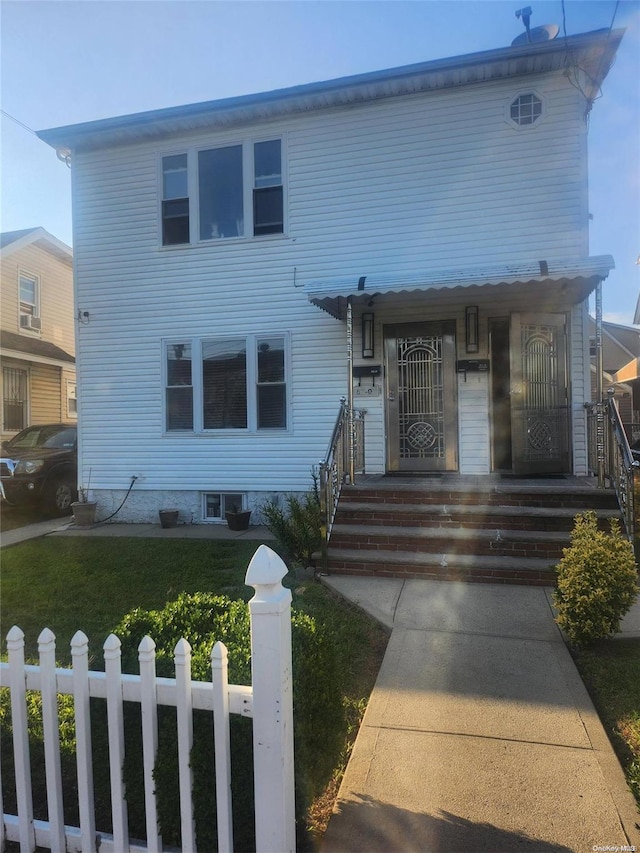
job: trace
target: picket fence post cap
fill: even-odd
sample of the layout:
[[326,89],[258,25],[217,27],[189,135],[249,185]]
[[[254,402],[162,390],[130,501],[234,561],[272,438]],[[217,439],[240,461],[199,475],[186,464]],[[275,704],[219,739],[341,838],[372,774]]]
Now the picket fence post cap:
[[70,643],[72,652],[72,655],[77,655],[84,654],[88,647],[88,638],[86,634],[79,629],[73,636]]
[[212,664],[217,664],[218,666],[228,661],[228,651],[226,646],[222,641],[217,641],[214,645],[211,652],[211,658]]
[[147,635],[145,635],[140,642],[138,648],[139,661],[147,661],[154,657],[156,645],[153,639]]
[[38,647],[39,651],[44,651],[46,647],[52,644],[55,646],[55,635],[51,629],[45,627],[41,632],[38,638]]
[[24,633],[20,627],[15,624],[9,631],[6,636],[8,649],[13,649],[22,648],[24,645]]
[[246,573],[245,580],[246,584],[255,588],[259,586],[271,586],[279,584],[288,572],[286,565],[279,555],[266,545],[262,544],[257,549],[250,562]]

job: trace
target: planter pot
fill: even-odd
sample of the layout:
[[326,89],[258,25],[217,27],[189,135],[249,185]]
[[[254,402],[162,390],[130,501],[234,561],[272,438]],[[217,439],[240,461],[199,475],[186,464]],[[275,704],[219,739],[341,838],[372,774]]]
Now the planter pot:
[[160,523],[162,528],[174,528],[178,526],[179,509],[161,509],[159,512]]
[[81,502],[77,501],[71,503],[74,521],[76,525],[81,527],[90,526],[94,523],[96,510],[97,506],[97,502]]
[[235,531],[246,530],[248,527],[251,514],[251,510],[244,510],[246,511],[235,512],[227,511],[225,515],[229,529]]

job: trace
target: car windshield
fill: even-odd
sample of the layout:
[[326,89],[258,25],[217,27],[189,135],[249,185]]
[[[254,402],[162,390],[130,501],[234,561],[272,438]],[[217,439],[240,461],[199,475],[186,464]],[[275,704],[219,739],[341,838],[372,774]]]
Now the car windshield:
[[23,448],[71,449],[75,446],[76,434],[76,429],[72,427],[51,426],[45,427],[34,426],[23,431],[8,442],[5,449],[14,449]]

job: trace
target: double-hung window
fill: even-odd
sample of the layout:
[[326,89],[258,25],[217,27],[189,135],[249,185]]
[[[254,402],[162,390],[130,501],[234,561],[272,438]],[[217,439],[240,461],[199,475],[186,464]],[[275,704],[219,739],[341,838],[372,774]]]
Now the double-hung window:
[[188,185],[188,158],[186,152],[169,156],[163,157],[162,162],[162,239],[163,245],[185,244],[190,242],[190,227]]
[[278,138],[266,140],[246,140],[226,145],[162,157],[162,245],[172,245],[234,238],[251,237],[284,233],[284,196],[282,139]]
[[38,277],[22,271],[19,274],[19,302],[20,324],[21,328],[41,330],[40,309],[40,282]]
[[254,335],[223,338],[200,338],[165,342],[165,426],[167,433],[182,430],[195,431],[245,430],[251,432],[266,430],[285,430],[289,427],[288,405],[288,335]]

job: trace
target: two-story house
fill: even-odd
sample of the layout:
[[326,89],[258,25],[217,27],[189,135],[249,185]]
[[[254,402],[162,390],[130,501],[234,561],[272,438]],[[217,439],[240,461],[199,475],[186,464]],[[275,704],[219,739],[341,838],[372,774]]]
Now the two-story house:
[[75,326],[73,292],[73,258],[72,249],[42,228],[37,228],[0,233],[1,286],[0,357],[2,389],[1,434],[3,440],[13,437],[17,432],[32,424],[72,422],[77,419],[75,352]]
[[590,399],[588,297],[606,279],[614,260],[588,254],[587,118],[623,33],[603,30],[540,43],[523,44],[318,83],[41,131],[40,138],[70,156],[73,175],[74,239],[78,303],[81,398],[80,474],[107,512],[120,502],[135,475],[135,486],[119,515],[122,520],[154,520],[159,507],[174,506],[194,522],[224,517],[225,501],[255,506],[269,494],[308,490],[311,467],[325,456],[342,396],[366,408],[364,445],[366,473],[587,475],[586,401]]

